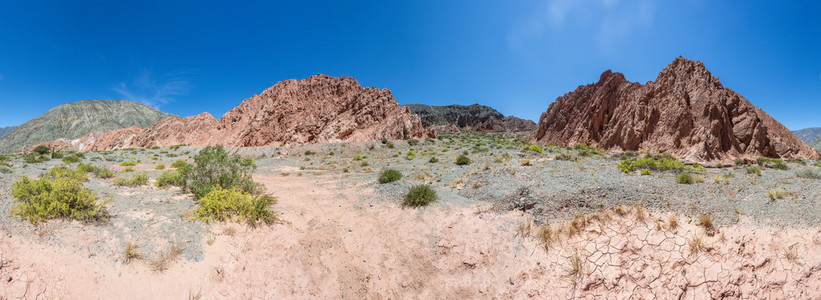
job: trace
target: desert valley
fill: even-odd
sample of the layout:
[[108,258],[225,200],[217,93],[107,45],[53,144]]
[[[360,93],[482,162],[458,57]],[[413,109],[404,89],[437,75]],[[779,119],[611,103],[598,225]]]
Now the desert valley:
[[700,62],[678,56],[647,84],[629,82],[621,72],[605,71],[597,82],[577,87],[546,107],[538,122],[505,115],[483,105],[459,106],[400,105],[389,90],[363,86],[355,78],[321,75],[282,81],[241,102],[219,119],[207,112],[183,118],[132,101],[88,100],[60,105],[0,135],[0,299],[285,299],[821,299],[821,158],[818,151],[819,130],[793,132],[722,82]]

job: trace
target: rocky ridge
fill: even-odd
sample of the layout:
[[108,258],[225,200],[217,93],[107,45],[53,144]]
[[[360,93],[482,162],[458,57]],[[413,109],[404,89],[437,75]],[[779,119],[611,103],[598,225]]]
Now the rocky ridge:
[[352,77],[336,77],[320,74],[300,80],[285,80],[244,101],[229,111],[219,120],[207,113],[185,118],[173,117],[158,122],[146,129],[130,128],[101,133],[90,134],[73,141],[66,141],[60,144],[69,149],[84,151],[117,149],[137,147],[168,146],[178,144],[185,144],[193,146],[222,145],[232,147],[246,147],[285,144],[296,144],[338,142],[356,142],[386,139],[402,139],[436,137],[435,130],[423,128],[419,117],[412,115],[408,109],[399,105],[389,90],[362,86]]
[[795,158],[816,158],[819,154],[804,143],[784,126],[736,92],[726,87],[704,67],[703,63],[679,57],[661,71],[656,80],[644,85],[627,81],[622,74],[609,71],[604,72],[597,83],[579,87],[574,91],[558,98],[541,117],[534,141],[543,144],[572,145],[585,144],[613,151],[627,150],[668,153],[688,160],[701,162],[720,161],[730,161],[737,158],[754,159],[760,157]]
[[17,126],[9,126],[5,127],[0,127],[0,138],[4,136],[14,130]]
[[536,123],[532,121],[518,118],[514,116],[505,116],[494,109],[485,105],[474,104],[466,106],[462,105],[434,106],[430,106],[422,104],[409,104],[407,106],[414,115],[418,115],[421,119],[424,127],[428,128],[432,127],[440,130],[453,131],[455,126],[458,130],[467,129],[471,129],[480,132],[527,132],[536,130]]
[[102,132],[131,127],[148,127],[160,120],[174,116],[138,102],[121,100],[84,100],[54,107],[45,113],[21,125],[11,132],[0,139],[0,153],[18,152],[41,143],[60,139],[73,140],[93,132]]

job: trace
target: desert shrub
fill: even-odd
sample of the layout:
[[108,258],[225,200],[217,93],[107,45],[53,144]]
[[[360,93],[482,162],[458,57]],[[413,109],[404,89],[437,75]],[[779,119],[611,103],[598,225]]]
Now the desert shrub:
[[157,170],[161,170],[165,169],[165,166],[163,165],[158,165],[154,168]]
[[736,166],[742,166],[746,164],[746,163],[743,159],[737,158],[739,159],[735,159],[734,162]]
[[29,163],[30,164],[35,163],[39,163],[51,160],[48,156],[40,154],[30,153],[28,153],[23,155],[23,159],[25,163]]
[[692,167],[692,170],[696,172],[705,172],[706,170],[706,168],[697,163],[694,163]]
[[67,164],[75,163],[79,163],[80,162],[80,158],[77,156],[73,155],[69,155],[62,158],[62,161]]
[[531,152],[538,153],[542,154],[543,152],[542,146],[540,145],[528,145],[522,149],[522,152]]
[[429,204],[437,199],[437,194],[430,186],[426,185],[417,185],[410,188],[409,192],[405,195],[403,203],[406,206],[416,207],[420,206],[424,206]]
[[124,173],[133,172],[136,170],[132,167],[127,167],[124,169],[123,170],[122,172]]
[[228,189],[237,188],[244,193],[253,194],[260,192],[260,186],[252,181],[252,174],[256,167],[253,160],[249,159],[243,159],[238,155],[229,155],[222,146],[210,146],[203,149],[194,157],[195,165],[189,166],[179,169],[179,171],[182,176],[185,189],[193,193],[196,199],[200,199],[217,186],[223,189]]
[[44,155],[50,152],[52,150],[48,147],[43,145],[39,145],[41,146],[38,146],[33,149],[33,153],[39,154],[40,155]]
[[6,165],[0,165],[0,173],[4,174],[8,174],[13,172],[13,169],[10,167]]
[[439,161],[440,160],[436,157],[434,156],[429,159],[429,163],[438,163]]
[[786,163],[782,162],[784,161],[778,160],[780,161],[775,162],[773,166],[774,169],[785,170],[789,170],[789,168]]
[[419,141],[415,139],[411,139],[407,141],[408,145],[411,146],[415,146],[419,144]]
[[95,173],[99,171],[99,167],[89,164],[80,163],[77,167],[77,170],[87,173]]
[[119,186],[126,186],[133,187],[145,185],[148,183],[148,176],[144,173],[138,173],[129,178],[123,178],[121,177],[114,180],[114,185]]
[[817,168],[804,168],[806,169],[801,169],[797,171],[796,170],[796,175],[803,178],[816,179],[821,179],[821,169]]
[[471,161],[468,157],[464,155],[461,155],[457,157],[455,162],[457,166],[458,165],[467,165],[471,163]]
[[183,160],[177,160],[172,163],[171,167],[178,169],[183,168],[190,165],[185,161]]
[[571,161],[575,160],[573,156],[571,154],[567,153],[562,153],[560,154],[555,156],[554,160]]
[[626,159],[619,163],[618,168],[624,172],[627,173],[640,169],[647,169],[655,171],[683,170],[685,167],[682,162],[668,154],[664,154],[652,155],[648,154],[641,158]]
[[361,167],[366,167],[370,165],[367,161],[363,161],[361,164]]
[[752,166],[747,168],[747,174],[759,176],[761,176],[761,171],[760,167],[756,166]]
[[86,180],[85,172],[59,167],[51,168],[49,173],[33,180],[25,176],[13,184],[11,195],[19,201],[12,207],[11,214],[29,222],[35,224],[56,218],[63,218],[77,220],[86,222],[107,220],[109,215],[105,207],[106,202],[98,202],[96,192],[84,187],[82,182]]
[[250,226],[254,227],[261,222],[271,224],[277,220],[276,216],[272,210],[270,210],[270,206],[275,203],[275,199],[269,195],[253,196],[235,187],[230,189],[223,189],[221,186],[217,185],[205,195],[199,199],[200,207],[193,212],[193,218],[199,220],[207,222],[214,221],[226,221],[238,219],[246,221]]
[[768,190],[767,193],[768,198],[772,201],[783,198],[788,194],[783,187],[780,187]]
[[120,166],[128,167],[135,166],[137,165],[137,161],[131,160],[120,163]]
[[114,172],[108,169],[99,169],[96,173],[96,174],[99,178],[106,179],[114,177]]
[[652,172],[648,169],[645,169],[641,171],[640,174],[643,175],[650,175],[651,173]]
[[579,156],[586,157],[592,155],[590,154],[595,154],[599,155],[603,154],[603,152],[594,147],[580,144],[581,145],[576,145],[574,148],[579,152]]
[[304,153],[304,155],[312,155],[316,154],[316,152],[308,150],[307,149]]
[[691,173],[687,172],[680,172],[676,177],[676,182],[680,184],[691,184],[695,183],[695,179]]
[[378,181],[381,183],[388,183],[396,181],[402,178],[402,174],[398,171],[393,169],[389,169],[384,171],[380,174]]
[[51,159],[61,159],[66,155],[62,152],[52,152],[51,155]]
[[415,158],[416,158],[417,155],[412,151],[408,151],[405,158],[407,159],[405,160],[411,160]]
[[360,155],[358,155],[354,157],[353,160],[354,161],[363,161],[364,159],[364,157]]
[[156,187],[176,186],[180,187],[184,185],[184,181],[181,175],[178,171],[166,171],[156,178]]

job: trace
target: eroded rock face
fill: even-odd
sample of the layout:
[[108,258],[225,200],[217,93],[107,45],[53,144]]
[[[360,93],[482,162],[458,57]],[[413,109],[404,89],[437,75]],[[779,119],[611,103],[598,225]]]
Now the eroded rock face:
[[541,117],[534,140],[538,143],[564,145],[586,144],[613,151],[627,150],[668,153],[692,161],[730,161],[736,158],[753,159],[760,157],[797,158],[816,158],[819,154],[796,137],[792,132],[736,92],[723,86],[701,63],[680,57],[661,71],[656,80],[643,85],[627,81],[622,74],[609,71],[604,72],[597,83],[579,87],[575,91],[558,98]]
[[146,129],[130,128],[101,133],[92,133],[70,142],[76,150],[91,151],[184,144],[195,146],[222,145],[232,147],[243,147],[290,144],[337,142],[356,142],[386,139],[436,138],[435,130],[423,128],[419,117],[412,115],[408,109],[399,105],[388,89],[363,87],[353,78],[316,75],[305,79],[282,81],[259,94],[245,100],[238,106],[228,112],[219,120],[207,113],[185,118],[171,117],[158,122]]
[[417,115],[421,118],[423,126],[437,128],[444,128],[451,132],[449,125],[462,129],[471,129],[480,132],[526,132],[535,131],[536,127],[536,123],[530,120],[521,119],[513,116],[505,116],[494,109],[490,107],[477,104],[467,105],[430,106],[421,104],[409,104],[407,106],[413,114]]

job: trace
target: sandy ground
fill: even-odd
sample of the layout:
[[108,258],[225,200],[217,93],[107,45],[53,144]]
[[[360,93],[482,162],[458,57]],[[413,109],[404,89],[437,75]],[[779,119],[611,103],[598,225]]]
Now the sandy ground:
[[[255,179],[280,201],[274,206],[283,222],[272,226],[252,229],[240,224],[216,224],[202,241],[205,253],[203,262],[173,261],[164,272],[153,271],[147,260],[126,263],[81,252],[71,252],[5,233],[0,236],[0,299],[280,299],[287,298],[352,299],[630,299],[703,299],[714,298],[821,299],[821,228],[784,229],[756,226],[743,219],[738,225],[723,227],[710,237],[696,220],[629,207],[590,215],[565,224],[553,224],[550,244],[546,248],[542,229],[528,223],[528,217],[519,212],[490,211],[490,207],[442,202],[424,209],[404,208],[395,203],[364,203],[352,200],[365,193],[372,193],[365,184],[353,184],[334,176],[256,175]],[[66,230],[78,239],[84,238],[81,230]],[[672,217],[679,226],[669,226]],[[282,169],[293,174],[299,169]]]

